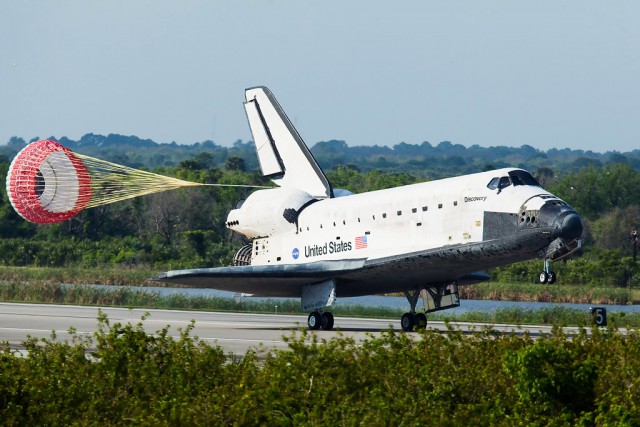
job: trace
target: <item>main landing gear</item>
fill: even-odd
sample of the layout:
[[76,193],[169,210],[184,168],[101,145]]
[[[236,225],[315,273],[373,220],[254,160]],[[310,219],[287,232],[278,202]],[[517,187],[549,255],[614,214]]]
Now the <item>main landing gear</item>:
[[331,312],[325,312],[315,311],[310,313],[308,317],[308,328],[311,330],[316,330],[320,329],[325,330],[332,330],[334,325],[334,318]]
[[401,326],[404,331],[413,331],[415,327],[415,329],[425,329],[427,325],[427,318],[425,313],[416,313],[415,309],[420,295],[420,290],[416,290],[412,292],[406,291],[404,292],[405,296],[409,302],[410,306],[410,312],[404,313],[401,318]]
[[556,274],[550,270],[550,260],[545,258],[544,263],[544,268],[542,272],[540,273],[539,278],[539,282],[542,284],[554,284],[556,281]]
[[[427,327],[427,313],[458,307],[460,306],[459,297],[458,286],[456,282],[451,283],[429,286],[412,291],[405,291],[404,294],[410,305],[410,311],[402,315],[401,322],[402,329],[407,332],[415,330],[424,329]],[[424,302],[424,312],[416,313],[416,306],[421,294]]]

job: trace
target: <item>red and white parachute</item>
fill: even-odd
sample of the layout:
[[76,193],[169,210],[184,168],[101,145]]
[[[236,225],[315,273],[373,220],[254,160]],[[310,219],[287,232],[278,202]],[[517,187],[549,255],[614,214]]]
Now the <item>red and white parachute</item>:
[[73,217],[86,207],[92,197],[91,179],[88,171],[83,162],[68,149],[51,140],[42,140],[30,144],[18,153],[10,165],[6,183],[9,199],[16,212],[29,221],[37,223],[51,223],[63,221]]
[[10,202],[18,214],[27,220],[36,223],[50,223],[61,222],[73,217],[84,209],[145,195],[181,187],[207,185],[216,186],[266,188],[247,185],[209,184],[195,183],[135,169],[72,152],[55,141],[49,140],[40,140],[30,144],[17,154],[10,166],[7,177],[6,186]]

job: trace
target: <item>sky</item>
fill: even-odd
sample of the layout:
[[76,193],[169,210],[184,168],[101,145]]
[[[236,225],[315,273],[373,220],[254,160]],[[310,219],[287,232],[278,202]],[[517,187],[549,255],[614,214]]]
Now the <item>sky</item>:
[[134,135],[161,143],[189,144],[207,139],[228,147],[237,140],[252,140],[242,104],[245,88],[264,85],[270,88],[308,145],[332,139],[343,140],[351,146],[451,141],[466,146],[531,146],[544,151],[555,148],[626,152],[640,147],[640,1],[504,1],[484,0],[437,1],[317,0],[108,0],[0,0],[0,145],[13,136],[30,138],[55,136],[76,139],[87,133]]

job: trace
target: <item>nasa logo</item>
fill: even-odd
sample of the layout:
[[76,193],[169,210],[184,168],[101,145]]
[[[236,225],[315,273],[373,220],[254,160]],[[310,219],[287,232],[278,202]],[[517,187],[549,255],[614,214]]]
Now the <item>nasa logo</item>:
[[298,248],[294,248],[292,252],[292,255],[293,259],[297,259],[299,258],[300,252]]

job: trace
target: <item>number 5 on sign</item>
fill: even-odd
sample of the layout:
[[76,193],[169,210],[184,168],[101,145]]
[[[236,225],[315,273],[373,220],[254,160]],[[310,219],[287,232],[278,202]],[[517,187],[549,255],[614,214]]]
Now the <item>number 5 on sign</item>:
[[590,310],[593,320],[597,326],[607,326],[607,321],[606,308],[602,307],[591,307]]

